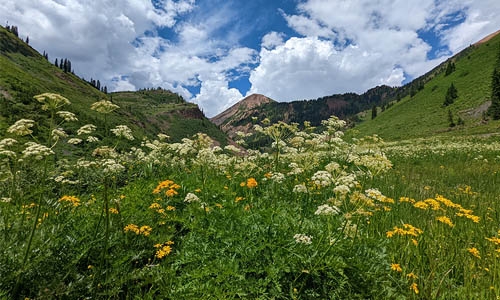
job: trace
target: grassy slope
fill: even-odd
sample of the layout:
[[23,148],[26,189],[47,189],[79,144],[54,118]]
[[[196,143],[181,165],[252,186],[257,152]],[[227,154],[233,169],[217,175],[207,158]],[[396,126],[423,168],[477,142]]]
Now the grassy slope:
[[[474,47],[470,53],[457,58],[456,63],[456,70],[450,75],[445,77],[443,72],[427,83],[424,89],[416,94],[413,98],[405,97],[401,101],[385,111],[380,113],[374,120],[367,120],[354,128],[363,135],[377,134],[388,140],[396,140],[417,137],[426,137],[438,134],[453,135],[463,135],[489,133],[499,130],[500,122],[496,121],[490,121],[486,124],[481,122],[481,113],[478,109],[475,115],[468,113],[486,102],[490,98],[491,75],[493,71],[493,66],[497,58],[500,46],[500,36],[497,36],[488,42]],[[459,96],[452,105],[446,107],[442,106],[447,90],[452,82],[457,89]],[[453,114],[456,122],[458,116],[465,120],[465,126],[460,126],[450,129],[448,119],[448,108]],[[371,115],[368,111],[367,116]]]
[[89,110],[90,105],[98,100],[111,98],[121,108],[108,117],[108,127],[123,124],[128,125],[139,139],[145,136],[153,136],[160,132],[170,135],[173,141],[177,141],[185,137],[189,137],[198,132],[204,132],[225,145],[226,137],[218,128],[207,120],[195,104],[187,103],[176,94],[163,90],[106,94],[102,93],[83,80],[72,74],[64,72],[45,59],[37,52],[5,29],[0,26],[0,93],[0,134],[4,133],[7,127],[20,118],[30,118],[41,122],[43,127],[43,116],[38,115],[39,105],[32,99],[34,95],[46,92],[58,93],[69,99],[72,103],[66,110],[76,113],[80,121],[74,128],[66,128],[70,131],[78,126],[88,123],[101,124],[103,118],[93,111]]

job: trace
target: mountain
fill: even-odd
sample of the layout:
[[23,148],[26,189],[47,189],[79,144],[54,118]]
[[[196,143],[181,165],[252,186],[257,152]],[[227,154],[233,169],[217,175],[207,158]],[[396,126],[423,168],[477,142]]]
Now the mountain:
[[241,124],[240,120],[246,120],[256,113],[262,105],[275,102],[275,101],[263,95],[257,94],[252,94],[232,106],[223,112],[212,118],[210,120],[225,132],[232,136],[238,131],[246,132],[250,129],[251,122],[243,124]]
[[[71,105],[64,108],[76,114],[79,119],[79,123],[74,125],[68,124],[66,130],[73,131],[83,124],[92,123],[103,129],[103,118],[94,111],[89,109],[92,103],[104,99],[110,100],[121,107],[108,116],[106,120],[108,129],[118,125],[128,125],[131,129],[138,142],[144,137],[155,137],[159,132],[169,135],[172,141],[179,141],[185,137],[189,137],[198,132],[206,133],[223,145],[227,143],[227,136],[205,117],[196,104],[188,103],[178,95],[167,90],[160,89],[150,89],[133,92],[121,92],[106,94],[97,89],[71,72],[65,72],[60,68],[51,63],[43,56],[4,27],[0,27],[0,138],[11,124],[22,118],[32,119],[40,123],[37,127],[40,133],[47,128],[46,116],[41,112],[40,105],[32,96],[46,92],[60,94],[71,101]],[[100,132],[103,137],[107,134]]]
[[[431,136],[436,135],[488,135],[498,132],[500,125],[500,121],[491,120],[486,114],[488,108],[490,104],[492,75],[495,65],[500,63],[500,30],[465,49],[417,80],[399,89],[413,90],[414,92],[404,97],[399,101],[392,101],[383,112],[379,111],[375,119],[370,119],[371,113],[367,111],[358,115],[365,121],[356,126],[355,130],[361,135],[377,134],[387,140],[397,140]],[[444,105],[447,92],[452,84],[456,89],[458,97],[449,105]],[[448,66],[454,66],[450,70]]]
[[371,108],[374,105],[382,105],[388,102],[389,99],[394,99],[397,95],[398,89],[386,86],[377,86],[360,95],[353,93],[340,94],[328,96],[312,100],[301,100],[289,102],[279,102],[273,101],[262,95],[252,95],[242,100],[220,114],[210,119],[231,137],[238,131],[247,132],[256,119],[260,121],[267,118],[272,122],[280,121],[302,123],[305,121],[310,121],[312,126],[316,126],[320,125],[322,120],[328,119],[332,114],[344,119],[351,118],[361,111]]

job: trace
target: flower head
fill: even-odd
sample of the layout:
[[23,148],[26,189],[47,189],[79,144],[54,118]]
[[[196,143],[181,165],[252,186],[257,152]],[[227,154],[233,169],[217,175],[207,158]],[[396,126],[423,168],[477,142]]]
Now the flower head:
[[35,121],[28,119],[21,119],[17,121],[7,129],[7,132],[10,133],[21,136],[27,135],[32,133],[33,132],[30,128],[34,126],[35,122]]
[[65,105],[68,105],[72,103],[66,98],[58,94],[50,93],[44,93],[34,96],[34,97],[37,101],[43,104],[42,106],[42,110],[55,110]]
[[96,102],[91,105],[91,109],[103,114],[107,114],[110,113],[119,108],[119,106],[107,100],[103,100]]

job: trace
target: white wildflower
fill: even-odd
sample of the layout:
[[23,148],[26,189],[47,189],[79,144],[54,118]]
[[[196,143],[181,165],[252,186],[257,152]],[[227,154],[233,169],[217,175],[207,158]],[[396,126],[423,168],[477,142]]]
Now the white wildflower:
[[92,124],[88,124],[84,125],[77,130],[77,135],[90,134],[96,130],[96,126]]
[[1,140],[0,141],[0,148],[12,146],[17,143],[17,140],[10,138],[6,138]]
[[111,128],[111,132],[112,132],[118,137],[123,137],[129,140],[134,140],[131,129],[125,125],[119,125],[112,129]]
[[29,142],[24,144],[27,146],[22,152],[23,154],[23,158],[29,157],[33,156],[36,160],[40,160],[49,155],[50,155],[55,153],[49,148],[43,145],[33,142]]
[[343,195],[345,195],[349,193],[350,192],[350,188],[348,186],[344,185],[339,185],[335,187],[333,191],[336,193]]
[[335,215],[339,214],[340,210],[339,208],[335,206],[331,206],[327,204],[323,204],[325,205],[318,206],[317,211],[316,209],[315,215]]
[[81,139],[77,138],[72,138],[68,140],[67,143],[69,144],[76,145],[81,143],[82,141]]
[[185,198],[184,201],[185,202],[189,203],[196,202],[200,202],[200,199],[196,195],[192,193],[188,193]]
[[333,181],[332,176],[329,172],[325,171],[318,171],[312,176],[311,180],[319,187],[325,187],[331,185]]
[[300,243],[308,245],[312,243],[312,236],[308,236],[304,234],[296,234],[295,233],[294,238],[296,242],[296,243]]
[[92,136],[88,136],[86,140],[89,144],[90,143],[98,142],[100,140],[96,137]]
[[125,167],[113,159],[104,159],[106,160],[102,161],[100,165],[104,168],[104,173],[108,173],[115,174],[121,172],[125,170]]
[[42,106],[42,110],[54,110],[65,105],[71,104],[69,100],[66,98],[58,94],[50,93],[44,93],[34,96],[34,97],[37,101],[43,104]]
[[91,109],[103,114],[107,114],[110,113],[119,108],[119,106],[107,100],[103,100],[96,102],[91,105]]
[[66,111],[59,111],[55,113],[62,118],[67,122],[76,121],[78,121],[78,119],[74,113]]
[[61,128],[55,128],[57,129],[53,129],[51,135],[53,140],[57,141],[58,140],[61,138],[64,138],[68,136],[65,131]]
[[293,191],[295,193],[306,193],[308,192],[307,187],[303,184],[299,184],[294,186]]
[[21,136],[27,135],[32,133],[33,132],[30,128],[34,126],[35,125],[35,121],[27,119],[21,119],[17,121],[7,129],[7,132],[10,133]]
[[233,145],[228,145],[224,147],[225,150],[236,153],[239,153],[241,150]]

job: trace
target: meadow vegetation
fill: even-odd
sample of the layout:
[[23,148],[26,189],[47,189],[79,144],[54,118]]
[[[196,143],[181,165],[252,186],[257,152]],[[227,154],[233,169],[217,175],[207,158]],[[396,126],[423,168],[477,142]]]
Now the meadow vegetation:
[[[37,120],[19,119],[1,133],[0,148],[0,297],[7,299],[100,298],[115,299],[494,299],[500,295],[500,268],[499,185],[500,143],[493,137],[467,142],[463,139],[426,139],[386,143],[376,136],[347,140],[344,135],[345,122],[334,117],[322,122],[323,130],[318,132],[308,125],[262,122],[254,128],[273,142],[267,152],[232,146],[219,147],[204,133],[172,143],[165,132],[154,139],[143,138],[136,147],[128,143],[137,140],[128,126],[107,124],[119,108],[107,100],[93,102],[89,111],[103,121],[105,129],[89,124],[79,124],[78,116],[71,112],[71,101],[59,95],[46,93],[35,97],[48,124],[43,137],[35,134]],[[104,131],[105,140],[94,135],[97,130]],[[77,129],[69,133],[64,130],[70,124]]]

